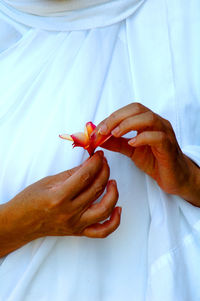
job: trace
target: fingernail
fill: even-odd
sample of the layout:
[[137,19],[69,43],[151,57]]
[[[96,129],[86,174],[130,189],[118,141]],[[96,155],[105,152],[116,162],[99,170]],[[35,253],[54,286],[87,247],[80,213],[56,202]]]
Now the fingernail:
[[118,211],[119,215],[121,215],[122,209],[122,207],[118,207]]
[[107,132],[107,126],[104,124],[100,127],[99,132],[100,134],[105,135]]
[[104,156],[104,152],[100,150],[99,152],[98,150],[98,154],[102,157]]
[[116,181],[114,180],[110,180],[110,184],[117,186],[116,185]]
[[128,141],[128,144],[132,146],[135,144],[136,140],[136,138],[132,138],[132,139]]
[[115,127],[117,128],[113,129],[111,133],[113,134],[111,135],[115,135],[114,136],[118,134],[120,129],[118,128],[120,127]]

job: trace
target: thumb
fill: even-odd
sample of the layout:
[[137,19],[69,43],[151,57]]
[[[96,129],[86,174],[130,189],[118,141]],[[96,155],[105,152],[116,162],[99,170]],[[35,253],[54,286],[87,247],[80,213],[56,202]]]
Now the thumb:
[[101,147],[111,151],[118,152],[122,154],[127,156],[128,157],[132,157],[133,153],[135,148],[129,145],[128,142],[130,139],[125,138],[121,137],[120,138],[112,137],[111,138],[107,140],[107,141],[100,145]]
[[56,179],[58,182],[62,182],[66,180],[74,174],[75,172],[79,170],[82,165],[82,164],[80,165],[75,167],[71,169],[61,172],[57,174],[56,175]]
[[[88,161],[92,160],[91,159],[89,156],[84,162],[80,164],[80,165],[68,170],[64,171],[60,173],[56,174],[56,179],[58,182],[62,182],[66,180],[70,177],[82,167],[88,163]],[[99,153],[99,152],[100,151],[96,152]]]
[[66,180],[70,177],[76,172],[83,166],[92,158],[88,157],[83,163],[71,169],[64,171],[60,173],[56,174],[56,179],[58,182],[62,182]]

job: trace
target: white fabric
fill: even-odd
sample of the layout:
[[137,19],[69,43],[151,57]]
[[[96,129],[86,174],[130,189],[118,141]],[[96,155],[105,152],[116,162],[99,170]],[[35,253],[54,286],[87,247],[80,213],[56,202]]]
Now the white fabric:
[[[97,124],[110,113],[134,100],[141,102],[171,122],[181,147],[188,153],[195,162],[200,162],[200,92],[199,88],[200,68],[200,0],[151,0],[144,3],[136,13],[115,24],[96,29],[65,32],[46,31],[42,28],[29,28],[14,21],[1,6],[0,18],[1,22],[0,87],[0,135],[1,139],[0,158],[0,199],[2,203],[8,201],[28,185],[45,176],[66,170],[82,162],[88,155],[81,149],[72,149],[70,144],[58,138],[58,133],[80,131],[86,122],[90,120]],[[154,181],[137,169],[129,159],[118,154],[105,151],[111,168],[111,178],[117,179],[120,195],[119,203],[123,208],[121,227],[114,233],[103,240],[72,237],[48,237],[35,240],[7,256],[0,267],[0,301],[72,301],[136,301],[196,301],[200,299],[199,281],[200,259],[200,209],[175,196],[165,194]]]
[[77,0],[67,0],[59,1],[37,0],[11,0],[13,1],[8,0],[4,0],[7,4],[21,11],[26,12],[31,14],[42,15],[46,15],[58,13],[66,12],[74,10],[84,9],[92,6],[96,6],[100,4],[104,4],[110,1],[111,0],[83,0],[85,1]]
[[[78,1],[70,0],[72,1],[64,0],[30,0],[26,1],[14,0],[0,0],[0,10],[4,11],[7,15],[23,24],[46,30],[60,31],[79,30],[88,29],[111,25],[123,20],[134,13],[141,5],[146,0],[112,0],[108,1],[102,0],[94,0]],[[30,14],[26,14],[27,11]]]

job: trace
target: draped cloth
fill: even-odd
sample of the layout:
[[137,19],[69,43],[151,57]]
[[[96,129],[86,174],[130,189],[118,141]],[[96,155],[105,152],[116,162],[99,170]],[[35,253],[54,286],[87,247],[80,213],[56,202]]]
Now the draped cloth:
[[[66,11],[65,2],[63,11],[58,3],[56,16],[52,16],[51,5],[38,16],[38,1],[4,1],[0,0],[0,135],[1,139],[0,158],[0,202],[5,203],[30,184],[48,175],[52,175],[80,164],[88,155],[81,149],[72,149],[69,143],[58,138],[59,133],[81,131],[85,123],[90,120],[97,124],[109,114],[133,101],[139,101],[171,122],[182,150],[200,166],[200,92],[199,88],[200,68],[200,5],[199,0],[187,1],[162,0],[130,1],[85,1],[85,7],[73,7]],[[75,237],[47,237],[35,240],[6,256],[0,266],[0,301],[33,301],[37,300],[52,301],[101,301],[161,301],[189,300],[196,301],[200,299],[199,281],[200,259],[200,210],[179,197],[164,193],[154,181],[134,166],[129,159],[119,154],[105,151],[111,170],[111,177],[117,180],[120,195],[119,204],[123,207],[122,220],[119,229],[103,240]],[[43,0],[42,9],[46,8]]]
[[35,0],[24,1],[18,0],[0,0],[0,6],[8,15],[21,23],[37,28],[56,31],[77,30],[81,30],[99,27],[114,24],[124,19],[136,11],[145,0],[105,0],[88,0],[84,1],[78,0],[41,0],[43,1]]

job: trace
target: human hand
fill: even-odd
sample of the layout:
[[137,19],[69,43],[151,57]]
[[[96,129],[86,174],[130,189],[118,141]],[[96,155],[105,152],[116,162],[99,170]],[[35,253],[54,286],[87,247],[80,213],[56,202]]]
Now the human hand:
[[[182,152],[179,146],[173,129],[169,121],[156,114],[146,107],[139,103],[132,103],[116,111],[100,123],[95,130],[105,135],[111,134],[114,136],[100,146],[110,150],[119,152],[131,158],[135,165],[154,179],[165,192],[172,194],[177,194],[191,202],[199,197],[191,195],[193,188],[193,182],[197,172],[197,168],[193,162],[186,156]],[[123,138],[122,136],[131,131],[137,131],[136,137],[129,139]]]
[[[120,225],[120,208],[115,206],[118,199],[118,192],[115,180],[108,181],[109,177],[109,167],[107,162],[103,155],[103,152],[96,152],[92,157],[76,168],[63,172],[53,176],[49,176],[29,186],[21,192],[9,202],[3,205],[5,207],[0,212],[0,222],[2,217],[7,223],[0,231],[1,248],[12,250],[36,238],[46,236],[60,236],[64,235],[85,236],[93,238],[104,238],[113,232]],[[107,190],[99,203],[93,203],[103,192],[107,186]]]

